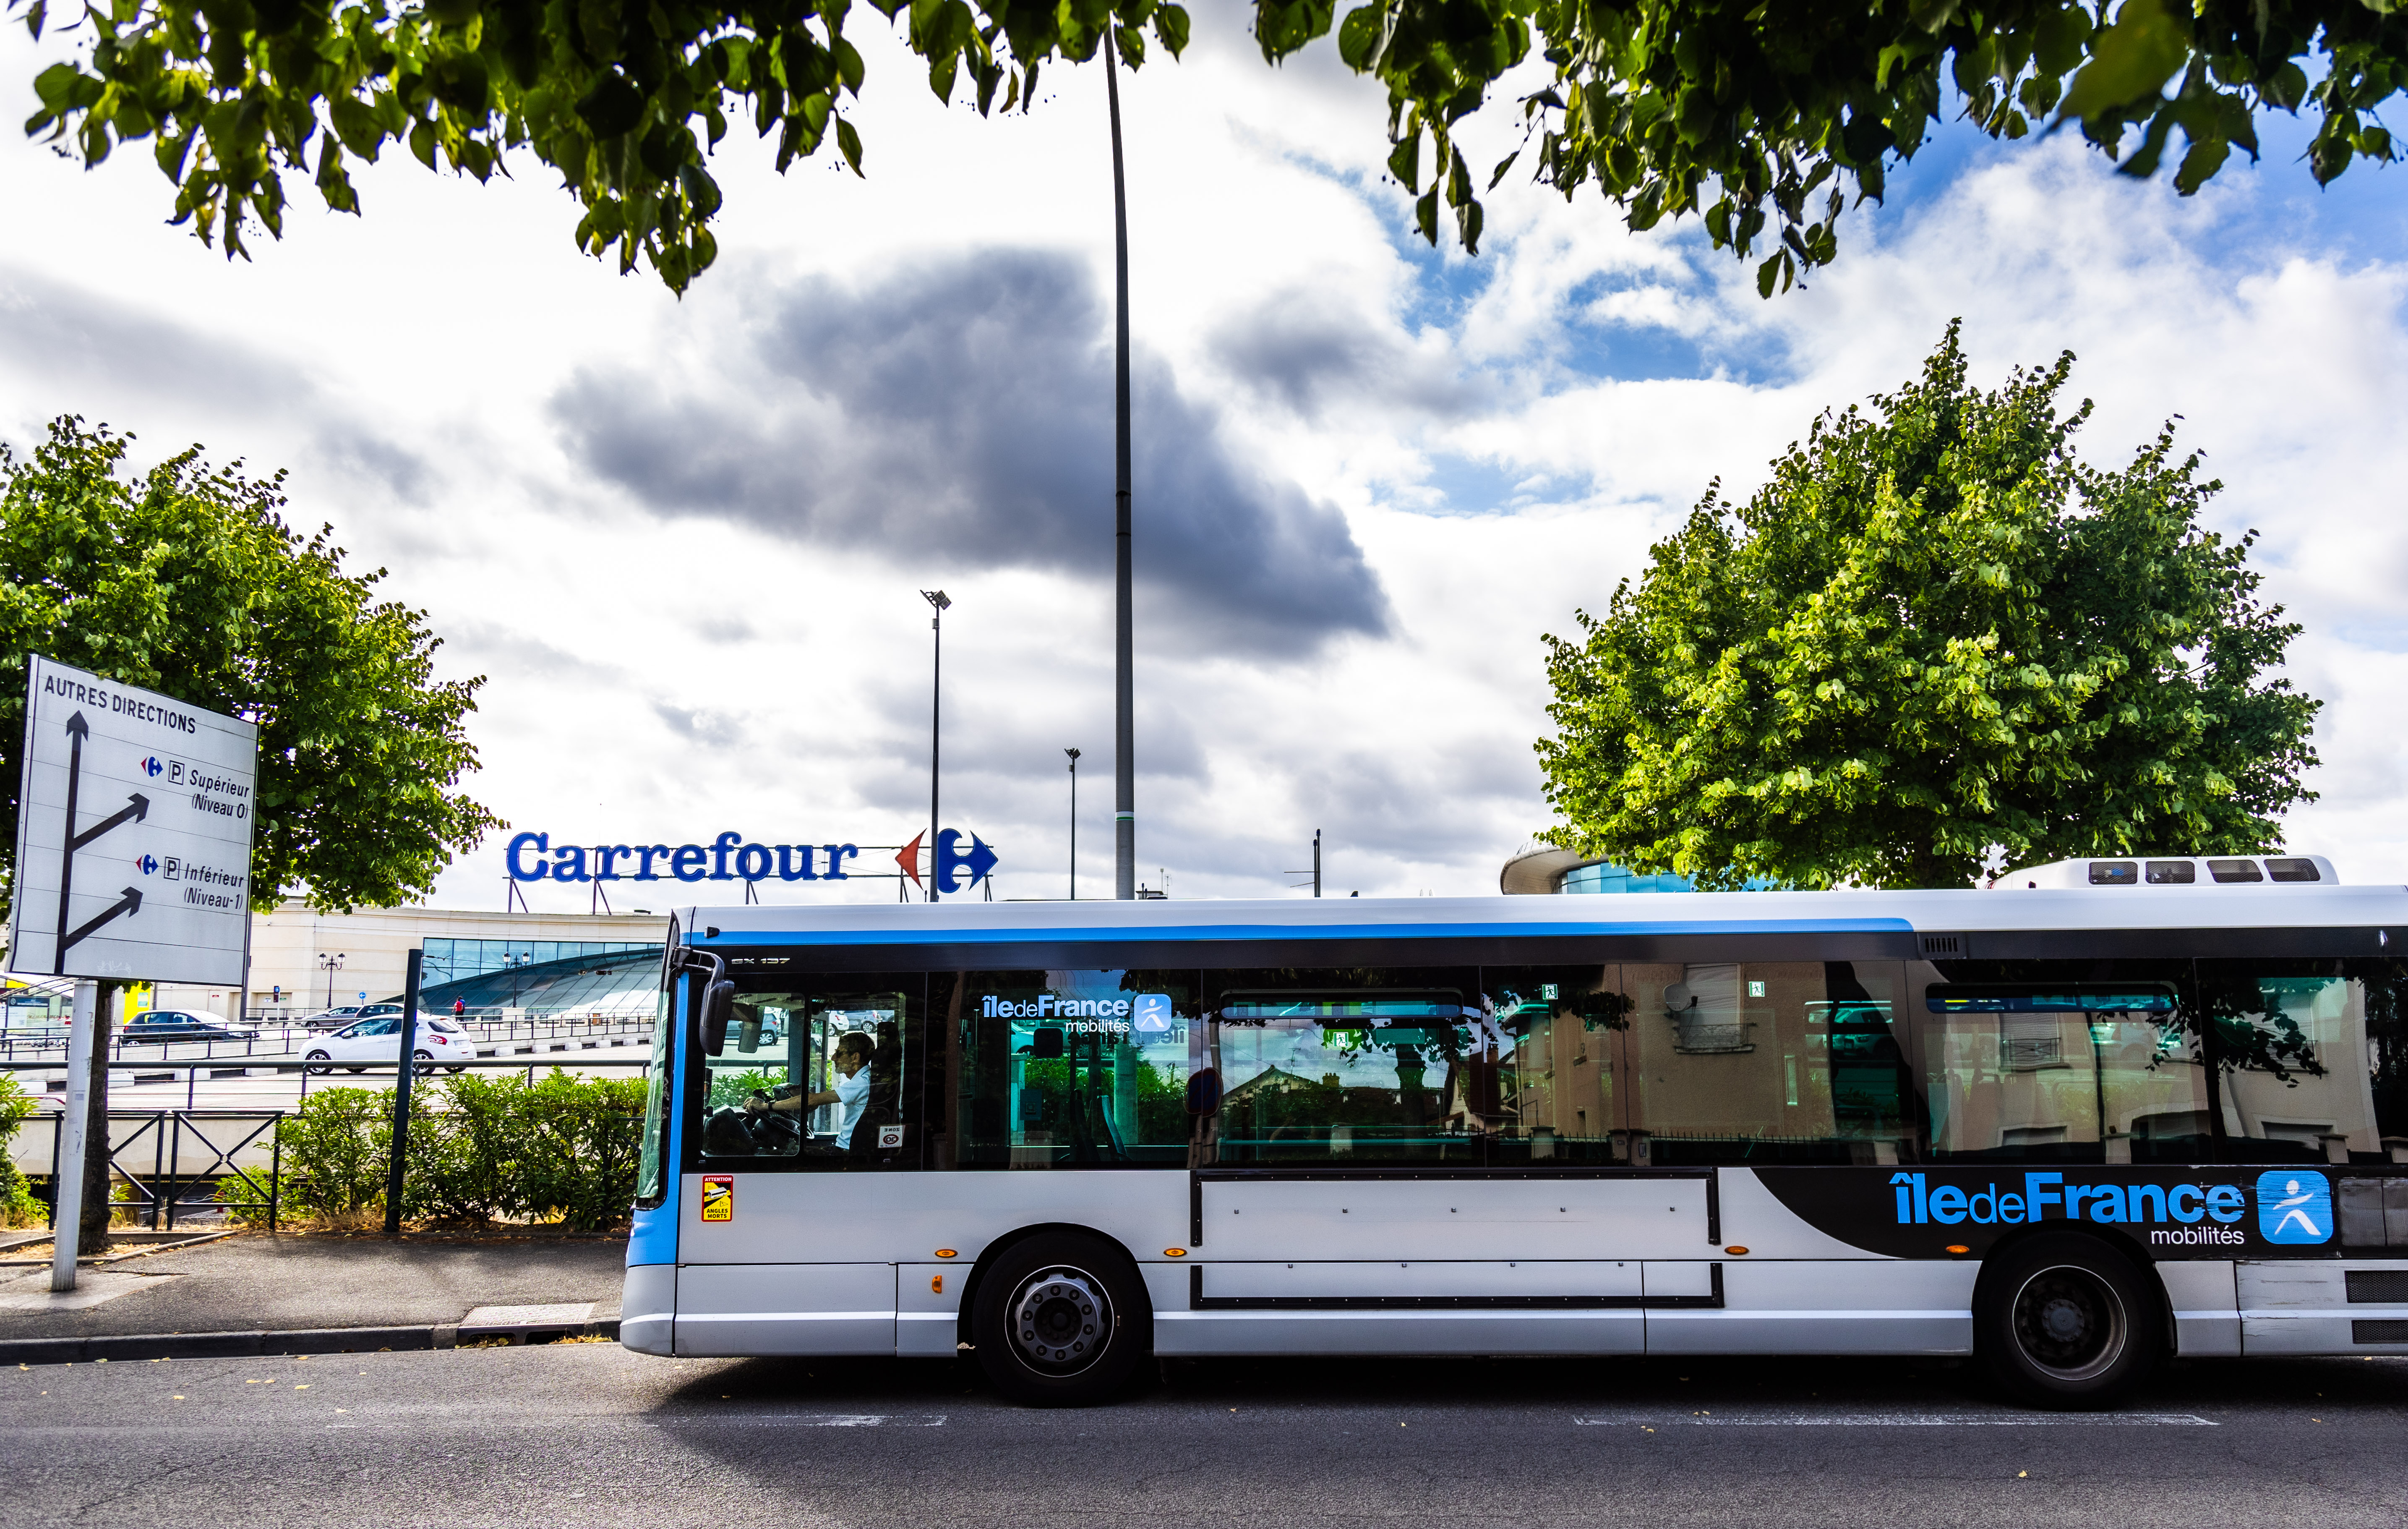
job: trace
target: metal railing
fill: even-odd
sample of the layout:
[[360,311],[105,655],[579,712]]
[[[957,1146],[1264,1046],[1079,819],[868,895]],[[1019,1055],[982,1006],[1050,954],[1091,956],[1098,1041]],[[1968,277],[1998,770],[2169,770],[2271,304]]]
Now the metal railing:
[[[441,1013],[431,1016],[459,1022],[478,1044],[647,1035],[656,1022],[652,1014],[566,1013],[509,1018],[480,1016],[471,1010],[465,1018]],[[132,1038],[121,1026],[111,1037],[111,1055],[122,1060],[130,1053],[137,1059],[155,1046],[163,1062],[171,1047],[199,1047],[198,1060],[295,1056],[334,1031],[290,1027],[262,1030],[231,1038]],[[64,1062],[66,1032],[61,1029],[0,1031],[0,1065],[22,1059],[36,1063],[52,1057]]]
[[[297,1111],[276,1106],[201,1108],[187,1107],[109,1112],[108,1154],[111,1183],[131,1186],[135,1200],[112,1203],[114,1212],[136,1212],[150,1230],[175,1231],[179,1212],[265,1211],[269,1230],[275,1229],[280,1208],[281,1147],[275,1127]],[[650,1066],[650,1058],[593,1058],[548,1053],[526,1058],[441,1064],[443,1069],[523,1070],[531,1085],[537,1069],[570,1060],[580,1067],[638,1069]],[[53,1213],[63,1140],[64,1115],[52,1110],[41,1117],[51,1128],[48,1193],[43,1198]],[[269,1159],[264,1182],[236,1158],[264,1140]],[[226,1178],[234,1178],[251,1193],[248,1200],[222,1198]],[[365,1072],[397,1075],[397,1062],[363,1064]],[[188,1098],[203,1063],[186,1065]],[[110,1062],[108,1070],[133,1072],[147,1064]],[[150,1156],[149,1172],[141,1171],[139,1160],[146,1142]],[[135,1122],[130,1134],[119,1135],[124,1122]],[[303,1099],[310,1074],[302,1071]],[[204,1197],[191,1198],[191,1190],[206,1188]],[[419,1069],[421,1077],[437,1070],[431,1066]]]

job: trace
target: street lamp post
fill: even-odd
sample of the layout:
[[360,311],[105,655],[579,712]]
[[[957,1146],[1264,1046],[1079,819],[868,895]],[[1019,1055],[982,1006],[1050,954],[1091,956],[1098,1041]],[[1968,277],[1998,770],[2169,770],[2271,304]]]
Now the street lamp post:
[[925,887],[927,902],[938,902],[938,863],[940,719],[941,613],[952,604],[944,590],[920,592],[932,607],[932,699],[931,774],[931,806],[928,837],[929,871]]
[[331,955],[320,954],[318,963],[326,974],[327,981],[326,1008],[333,1008],[334,974],[344,964],[345,953],[335,953]]
[[1116,66],[1117,43],[1113,25],[1107,23],[1105,45],[1114,190],[1116,274],[1115,389],[1115,454],[1116,458],[1115,811],[1116,899],[1128,900],[1136,897],[1135,866],[1133,702],[1133,616],[1131,521],[1130,335],[1125,192]]
[[520,1008],[520,970],[533,961],[532,951],[527,952],[505,953],[503,959],[506,968],[509,970],[512,977],[511,1006],[513,1010]]
[[1069,836],[1069,900],[1076,901],[1076,767],[1082,751],[1074,747],[1066,747],[1065,752],[1068,759],[1070,800]]

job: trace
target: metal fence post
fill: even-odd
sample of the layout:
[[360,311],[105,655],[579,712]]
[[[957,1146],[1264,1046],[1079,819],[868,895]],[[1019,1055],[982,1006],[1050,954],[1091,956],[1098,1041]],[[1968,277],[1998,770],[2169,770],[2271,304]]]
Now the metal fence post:
[[423,952],[423,946],[408,953],[391,1146],[391,1158],[388,1176],[385,1236],[397,1238],[400,1233],[401,1213],[410,1109],[411,1089],[415,1074],[414,1047]]

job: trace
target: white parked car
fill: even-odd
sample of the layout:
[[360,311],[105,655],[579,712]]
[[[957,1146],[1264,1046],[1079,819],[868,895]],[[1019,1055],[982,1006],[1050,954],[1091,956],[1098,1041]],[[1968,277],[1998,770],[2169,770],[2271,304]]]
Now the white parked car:
[[[308,1072],[314,1075],[324,1075],[339,1065],[356,1074],[374,1064],[395,1065],[399,1060],[401,1017],[396,1014],[366,1018],[311,1042],[304,1057]],[[448,1018],[423,1014],[419,1017],[413,1053],[421,1073],[447,1064],[456,1073],[476,1055],[474,1043],[459,1025]]]

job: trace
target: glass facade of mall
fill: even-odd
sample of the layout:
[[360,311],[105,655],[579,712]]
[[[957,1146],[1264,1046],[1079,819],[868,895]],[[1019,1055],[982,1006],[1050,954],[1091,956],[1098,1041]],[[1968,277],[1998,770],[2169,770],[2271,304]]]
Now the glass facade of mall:
[[514,967],[526,967],[631,950],[659,951],[658,944],[636,942],[588,942],[429,938],[424,941],[423,983],[428,987],[465,980],[492,973],[506,973]]

